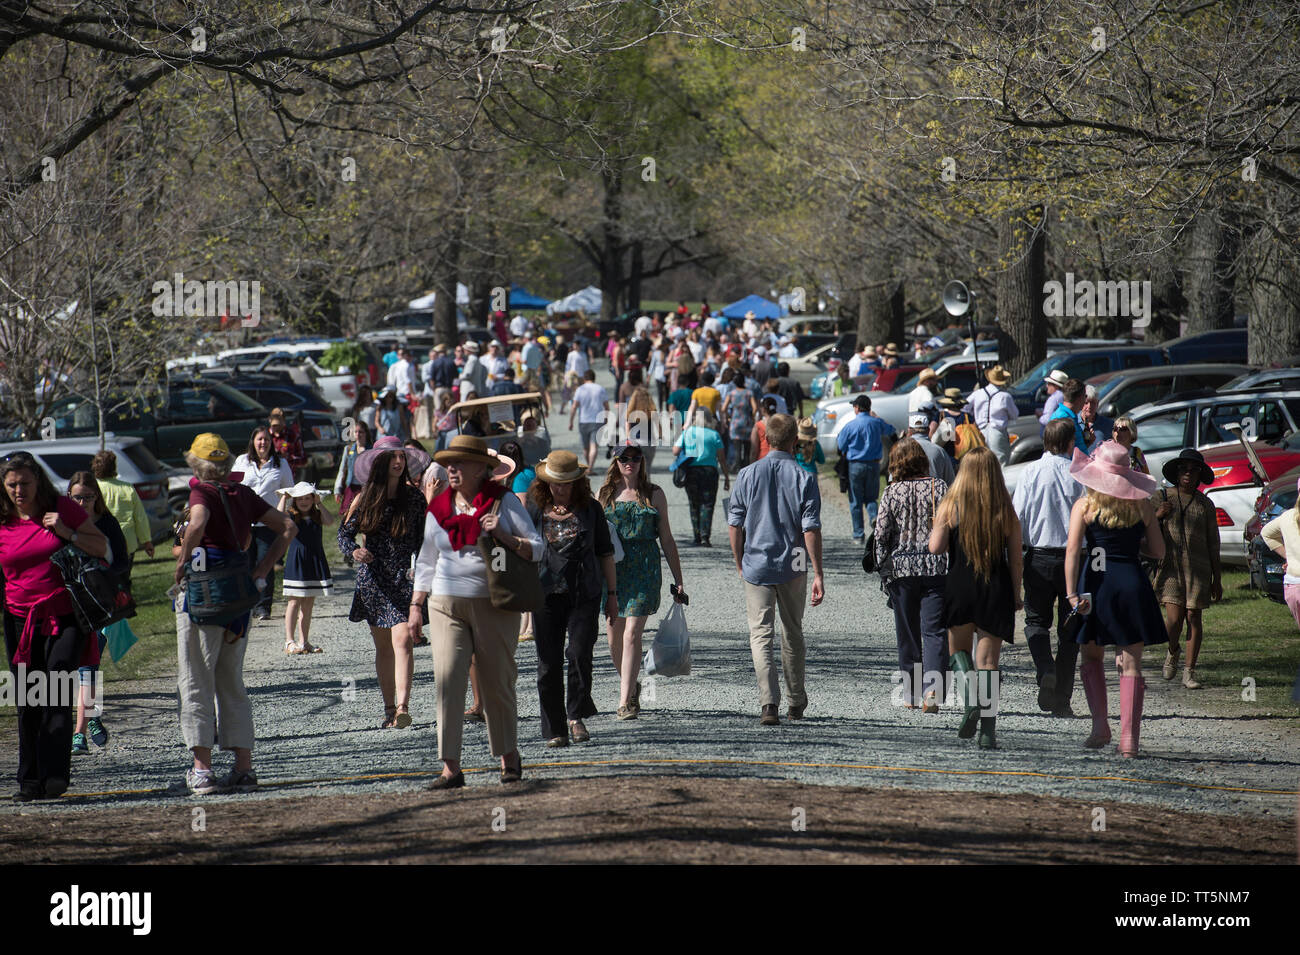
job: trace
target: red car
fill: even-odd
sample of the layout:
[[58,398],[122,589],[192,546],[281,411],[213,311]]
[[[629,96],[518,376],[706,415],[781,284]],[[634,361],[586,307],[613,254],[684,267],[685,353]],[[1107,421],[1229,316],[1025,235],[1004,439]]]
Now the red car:
[[1277,444],[1262,442],[1243,442],[1238,445],[1227,445],[1203,451],[1205,460],[1214,473],[1214,482],[1201,488],[1215,505],[1220,534],[1221,557],[1225,564],[1247,565],[1245,529],[1255,514],[1255,505],[1262,487],[1300,466],[1300,432]]

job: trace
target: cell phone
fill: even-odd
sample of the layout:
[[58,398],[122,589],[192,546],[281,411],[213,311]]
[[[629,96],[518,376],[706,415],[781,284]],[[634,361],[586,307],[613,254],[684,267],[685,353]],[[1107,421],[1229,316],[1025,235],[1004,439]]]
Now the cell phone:
[[670,595],[676,598],[680,598],[680,602],[684,605],[689,605],[689,596],[680,588],[675,584],[670,584]]

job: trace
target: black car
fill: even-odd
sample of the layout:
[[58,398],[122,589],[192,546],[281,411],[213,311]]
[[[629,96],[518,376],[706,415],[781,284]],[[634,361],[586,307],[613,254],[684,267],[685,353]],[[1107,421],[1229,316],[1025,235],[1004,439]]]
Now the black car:
[[[280,408],[287,412],[310,411],[333,415],[335,410],[323,397],[317,389],[297,384],[280,377],[253,375],[222,376],[223,383],[239,391],[268,408]],[[205,379],[210,374],[204,373]]]

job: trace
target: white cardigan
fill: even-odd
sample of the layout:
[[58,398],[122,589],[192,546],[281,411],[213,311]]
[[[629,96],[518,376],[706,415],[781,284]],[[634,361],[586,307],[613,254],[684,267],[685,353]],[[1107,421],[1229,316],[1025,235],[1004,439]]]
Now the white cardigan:
[[[479,545],[458,550],[453,549],[448,534],[430,513],[425,522],[424,539],[416,564],[414,590],[428,594],[467,597],[489,597],[486,566]],[[501,524],[508,533],[528,541],[531,546],[531,561],[537,564],[543,557],[544,542],[516,495],[507,492],[501,500],[500,512]]]

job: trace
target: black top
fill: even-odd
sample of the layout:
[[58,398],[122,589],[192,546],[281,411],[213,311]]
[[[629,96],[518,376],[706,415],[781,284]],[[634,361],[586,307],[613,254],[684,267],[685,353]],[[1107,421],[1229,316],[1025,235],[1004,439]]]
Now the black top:
[[604,512],[593,499],[585,507],[574,512],[573,518],[577,525],[576,533],[555,525],[548,534],[547,524],[562,525],[569,522],[553,522],[544,516],[533,501],[529,500],[527,507],[528,515],[547,543],[545,555],[539,571],[543,591],[547,594],[570,593],[578,600],[598,598],[604,581],[597,559],[614,553]]
[[113,515],[107,511],[102,515],[95,519],[95,525],[107,539],[111,550],[112,560],[110,564],[110,572],[121,581],[125,580],[129,567],[129,555],[125,538],[119,523]]

